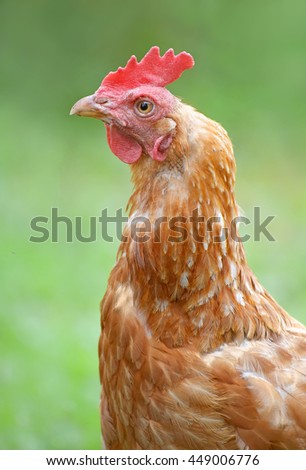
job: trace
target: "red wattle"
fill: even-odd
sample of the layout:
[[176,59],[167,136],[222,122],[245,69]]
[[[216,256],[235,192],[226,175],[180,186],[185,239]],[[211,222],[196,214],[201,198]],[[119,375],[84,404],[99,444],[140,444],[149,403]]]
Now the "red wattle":
[[137,161],[141,156],[142,152],[142,148],[138,142],[134,139],[123,132],[114,125],[106,125],[107,133],[107,137],[109,145],[112,151],[119,159],[128,164],[131,164]]

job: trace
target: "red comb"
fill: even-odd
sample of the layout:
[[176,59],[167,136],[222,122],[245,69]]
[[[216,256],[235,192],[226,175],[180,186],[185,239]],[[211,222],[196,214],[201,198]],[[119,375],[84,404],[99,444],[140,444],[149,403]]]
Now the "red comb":
[[134,55],[129,60],[124,68],[120,67],[116,72],[110,72],[102,81],[99,91],[105,91],[110,88],[124,90],[135,88],[141,85],[150,85],[163,87],[171,83],[180,77],[184,70],[188,69],[193,67],[194,63],[193,57],[184,51],[175,56],[173,49],[169,49],[162,57],[158,46],[153,46],[139,63]]

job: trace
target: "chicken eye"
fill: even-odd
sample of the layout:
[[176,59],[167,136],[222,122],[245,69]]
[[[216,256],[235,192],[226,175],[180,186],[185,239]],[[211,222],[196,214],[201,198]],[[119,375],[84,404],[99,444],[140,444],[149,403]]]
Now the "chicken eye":
[[135,107],[138,113],[142,115],[146,115],[150,114],[153,110],[154,109],[154,105],[151,101],[145,100],[141,100],[136,102]]

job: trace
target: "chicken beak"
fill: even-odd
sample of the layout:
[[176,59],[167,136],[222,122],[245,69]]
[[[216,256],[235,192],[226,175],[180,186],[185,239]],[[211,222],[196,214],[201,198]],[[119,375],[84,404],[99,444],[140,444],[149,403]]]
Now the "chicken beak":
[[70,111],[70,115],[76,115],[95,118],[103,120],[107,116],[107,112],[104,106],[96,102],[95,95],[91,95],[83,98],[76,102],[73,106]]

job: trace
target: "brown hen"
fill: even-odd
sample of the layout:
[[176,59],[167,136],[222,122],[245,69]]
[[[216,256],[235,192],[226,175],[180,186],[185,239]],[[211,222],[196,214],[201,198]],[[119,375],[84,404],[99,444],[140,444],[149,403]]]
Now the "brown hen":
[[110,275],[107,290],[101,305],[102,331],[99,344],[100,375],[102,387],[101,404],[102,432],[107,449],[306,449],[306,329],[284,311],[260,284],[248,266],[243,246],[237,234],[235,221],[239,214],[234,194],[235,164],[231,141],[222,127],[172,95],[165,86],[178,78],[184,70],[193,66],[193,58],[185,52],[175,56],[171,49],[161,58],[158,47],[153,47],[139,64],[133,55],[125,68],[110,73],[103,81],[96,93],[77,102],[70,113],[99,118],[106,124],[109,145],[114,153],[131,167],[134,191],[129,201],[129,220],[124,230],[116,264]]

